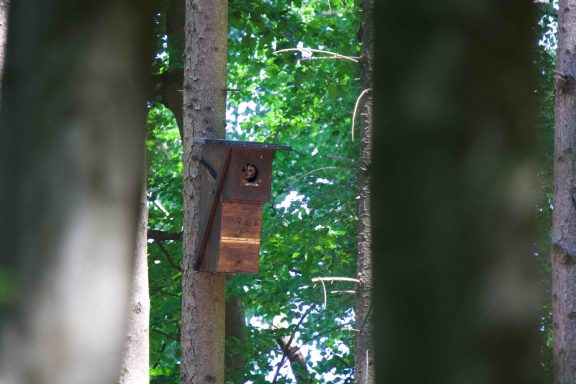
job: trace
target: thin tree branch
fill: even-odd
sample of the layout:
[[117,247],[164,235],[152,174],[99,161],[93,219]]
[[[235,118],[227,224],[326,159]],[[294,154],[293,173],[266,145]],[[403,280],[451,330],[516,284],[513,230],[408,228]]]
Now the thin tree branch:
[[287,350],[290,346],[294,338],[297,331],[304,320],[310,312],[314,309],[315,305],[316,304],[312,304],[301,317],[299,321],[293,331],[289,339],[286,343],[287,347],[283,352],[282,358],[281,359],[277,366],[277,367],[272,383],[273,384],[277,382],[278,375],[281,368],[284,364],[285,360],[287,357]]
[[327,307],[327,292],[325,284],[326,283],[322,280],[319,281],[321,282],[323,289],[323,298],[324,296],[323,308],[326,309]]
[[151,201],[166,217],[170,217],[170,215],[168,211],[158,204],[156,200],[153,200]]
[[155,328],[151,328],[150,331],[157,333],[166,337],[167,338],[177,341],[179,341],[179,338],[175,337],[174,336],[169,334],[165,332]]
[[[303,341],[301,346],[295,347],[296,351],[298,351],[306,344],[307,344],[312,341],[319,339],[323,336],[335,330],[338,330],[344,328],[348,326],[348,324],[343,324],[336,327],[334,327],[324,331],[313,337],[305,340]],[[355,369],[354,368],[349,366],[350,365],[346,363],[346,365],[350,367],[351,369]],[[349,330],[353,331],[357,330],[351,329]]]
[[300,59],[304,61],[323,60],[342,60],[343,58],[335,56],[327,56],[323,57],[303,57]]
[[[161,356],[163,354],[167,345],[167,343],[163,340],[165,339],[161,339],[161,346],[159,351]],[[156,360],[153,366],[153,368],[157,368],[160,363],[160,360]]]
[[182,272],[183,268],[182,267],[177,265],[173,259],[170,254],[162,244],[161,242],[155,242],[161,250],[165,255],[170,265],[180,272]]
[[331,153],[325,153],[325,156],[334,160],[350,164],[355,164],[355,161],[351,159],[337,154]]
[[[358,64],[360,58],[358,57],[347,56],[334,52],[323,50],[308,48],[290,48],[274,51],[273,54],[292,52],[311,53],[316,53],[329,55],[328,57],[332,59],[340,59],[350,61]],[[311,58],[302,58],[308,60]],[[318,58],[322,60],[322,57]]]
[[286,351],[287,357],[290,363],[291,368],[294,375],[298,384],[310,383],[309,373],[305,358],[304,357],[300,350],[300,347],[294,346],[289,346],[288,341],[289,340],[288,336],[286,336],[277,338],[277,342],[280,347],[282,351]]
[[181,296],[177,294],[166,290],[167,288],[173,289],[173,287],[157,287],[153,288],[150,288],[150,293],[154,295],[157,294],[161,294],[178,298],[181,298]]
[[315,336],[310,338],[303,341],[302,345],[304,345],[312,341],[320,339],[323,336],[333,331],[341,329],[349,326],[349,324],[342,324],[336,327],[330,328],[322,332]]
[[354,169],[352,167],[332,166],[327,166],[325,167],[321,167],[308,172],[298,177],[291,183],[289,188],[287,188],[288,190],[292,186],[298,181],[310,175],[319,171],[328,170],[350,170]]
[[356,291],[352,290],[334,290],[329,292],[331,293],[329,294],[348,294],[355,295],[356,293]]
[[[319,277],[315,278],[312,278],[311,281],[315,283],[319,281],[322,285],[324,298],[324,304],[323,308],[326,309],[327,305],[327,292],[325,284],[325,282],[332,282],[336,281],[351,282],[357,283],[361,282],[357,279],[350,278],[344,277]],[[335,293],[335,292],[339,293],[346,292],[348,291],[333,291],[330,293]]]
[[335,353],[332,353],[333,358],[335,358],[339,360],[350,369],[354,369],[355,368],[351,367],[349,363],[340,356]]
[[348,282],[359,283],[359,280],[354,278],[342,277],[317,277],[310,280],[313,282],[322,282],[327,281],[331,282],[338,281]]
[[371,91],[371,87],[367,89],[363,90],[359,96],[358,97],[355,104],[352,117],[351,130],[351,136],[353,142],[354,140],[354,134],[355,122],[358,109],[361,100],[367,93]]
[[274,204],[279,196],[283,193],[290,190],[297,182],[306,177],[312,174],[320,171],[329,170],[351,170],[355,169],[353,167],[333,166],[327,166],[325,167],[321,167],[305,173],[302,175],[292,180],[292,182],[287,186],[289,187],[284,188],[283,191],[276,194],[272,200],[271,198],[271,204]]
[[167,241],[171,240],[174,241],[178,241],[182,240],[182,232],[168,232],[157,230],[148,230],[147,235],[149,240],[150,239],[156,241],[154,242],[163,241]]

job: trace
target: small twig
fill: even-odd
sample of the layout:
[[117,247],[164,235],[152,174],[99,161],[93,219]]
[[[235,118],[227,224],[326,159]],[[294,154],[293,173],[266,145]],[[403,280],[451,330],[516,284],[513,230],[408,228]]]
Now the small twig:
[[326,309],[327,305],[327,294],[326,287],[324,281],[321,280],[321,285],[322,283],[323,289],[324,299],[323,308]]
[[309,373],[305,357],[298,346],[292,346],[288,348],[286,345],[286,343],[289,337],[285,336],[277,338],[277,343],[284,352],[284,350],[288,351],[287,353],[287,358],[290,364],[291,369],[296,379],[296,383],[309,383],[308,377],[310,373]]
[[333,290],[335,291],[330,291],[330,294],[352,294],[352,295],[356,294],[356,291],[352,290]]
[[174,260],[171,256],[170,254],[160,242],[155,242],[165,255],[170,265],[180,272],[182,272],[182,267],[177,265]]
[[320,57],[303,57],[300,59],[304,61],[321,60],[342,60],[343,58],[335,56],[324,56]]
[[148,230],[147,233],[147,238],[156,241],[177,241],[182,240],[182,232],[169,232],[157,230]]
[[[329,55],[330,58],[336,59],[340,59],[350,61],[356,63],[360,62],[358,57],[347,56],[334,52],[323,50],[307,48],[289,48],[275,51],[272,53],[274,54],[290,52],[304,52],[324,54]],[[306,59],[311,59],[309,58],[303,58]]]
[[[322,284],[323,288],[324,299],[324,303],[323,308],[326,309],[327,305],[327,293],[325,283],[326,282],[342,281],[349,282],[359,283],[360,281],[356,279],[344,277],[316,277],[318,278],[313,278],[311,279],[313,283],[319,282]],[[332,291],[329,293],[338,293],[349,292],[351,291]],[[354,293],[354,290],[350,292]]]
[[312,341],[320,339],[323,336],[333,331],[337,330],[342,329],[349,326],[349,324],[343,324],[336,327],[331,328],[319,333],[319,334],[315,336],[308,339],[304,340],[302,345],[306,344]]
[[[342,329],[349,326],[348,324],[343,324],[336,327],[334,327],[319,333],[319,334],[311,338],[307,339],[303,341],[301,346],[297,347],[296,351],[298,351],[306,344],[307,344],[312,341],[320,339],[320,338],[329,333],[336,330]],[[358,332],[357,330],[353,329],[349,329],[347,330]]]
[[361,282],[357,279],[345,277],[317,277],[311,279],[312,282],[327,281],[341,281],[358,283]]
[[355,164],[355,161],[349,158],[336,154],[330,153],[326,153],[325,156],[334,160],[350,164]]
[[292,187],[297,181],[298,181],[310,175],[319,171],[326,170],[349,170],[353,169],[351,167],[333,166],[327,166],[325,167],[321,167],[308,172],[296,178],[291,184]]
[[[159,351],[162,356],[163,351],[164,352],[167,345],[167,343],[163,340],[165,339],[161,339],[161,346]],[[153,366],[153,368],[157,368],[160,363],[160,360],[156,360],[156,361]]]
[[359,96],[358,97],[355,104],[352,117],[351,134],[352,141],[354,141],[354,133],[355,123],[358,107],[363,96],[367,94],[372,89],[370,88],[363,90]]
[[336,353],[332,353],[332,357],[337,359],[341,361],[346,367],[352,369],[352,368],[349,363]]
[[351,371],[348,376],[344,379],[344,383],[347,383],[352,382],[354,373],[355,373],[355,369],[354,367],[350,367]]
[[166,337],[167,338],[177,341],[179,341],[180,340],[176,337],[165,332],[155,328],[151,328],[150,331],[153,332],[157,333]]
[[152,202],[166,217],[170,217],[170,215],[168,211],[164,208],[158,204],[156,200],[153,200]]
[[286,348],[284,349],[282,357],[277,367],[272,383],[273,384],[277,382],[277,378],[280,370],[284,363],[287,356],[288,349],[290,346],[294,338],[297,331],[304,320],[310,312],[314,309],[315,305],[316,304],[312,304],[301,317],[289,339],[286,345]]
[[153,294],[161,294],[173,297],[180,298],[181,298],[181,296],[175,293],[168,291],[167,291],[164,289],[169,287],[161,287],[159,288],[150,288],[150,293]]
[[[297,182],[306,177],[314,173],[325,170],[350,170],[354,169],[352,167],[332,166],[328,166],[324,167],[321,167],[305,173],[302,175],[292,180],[292,181],[288,186],[288,187],[283,189],[283,192],[291,190],[291,189]],[[270,201],[275,202],[278,197],[281,193],[279,193]]]

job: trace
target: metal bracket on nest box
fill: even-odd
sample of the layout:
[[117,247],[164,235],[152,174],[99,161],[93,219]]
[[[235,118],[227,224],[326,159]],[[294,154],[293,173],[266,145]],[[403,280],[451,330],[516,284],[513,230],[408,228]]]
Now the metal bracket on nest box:
[[201,271],[239,273],[257,273],[260,246],[262,211],[262,205],[270,199],[272,164],[276,151],[281,150],[289,151],[292,147],[262,143],[195,137],[193,142],[202,146],[200,162],[202,175],[199,215],[200,225],[200,236],[193,263],[195,269]]

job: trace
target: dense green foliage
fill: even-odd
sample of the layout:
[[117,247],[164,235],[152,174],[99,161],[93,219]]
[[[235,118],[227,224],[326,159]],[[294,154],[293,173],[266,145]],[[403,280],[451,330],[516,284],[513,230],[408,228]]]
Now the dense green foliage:
[[[272,200],[264,209],[260,273],[256,275],[235,275],[228,280],[227,293],[242,297],[247,323],[247,339],[244,345],[237,340],[227,340],[227,351],[246,361],[243,378],[227,377],[233,383],[248,381],[259,383],[272,380],[282,353],[276,338],[294,333],[305,354],[309,372],[318,382],[351,382],[353,375],[353,350],[354,330],[362,326],[353,322],[354,296],[344,292],[355,289],[352,283],[313,283],[311,278],[335,276],[353,277],[355,273],[356,229],[356,166],[358,147],[351,139],[351,120],[354,103],[359,91],[359,64],[344,60],[305,60],[311,53],[306,48],[320,49],[350,56],[359,56],[361,42],[357,39],[361,16],[358,3],[351,0],[334,1],[248,2],[231,0],[229,6],[229,42],[227,134],[229,139],[265,141],[291,145],[296,151],[276,154]],[[181,241],[162,241],[149,243],[150,286],[152,303],[151,324],[151,371],[153,383],[175,383],[179,381],[178,369],[181,280]],[[172,112],[156,100],[150,104],[148,145],[150,229],[179,233],[182,229],[182,173],[180,136]],[[553,70],[555,63],[555,17],[551,7],[542,7],[536,27],[539,40],[535,64],[538,70],[538,128],[541,166],[539,175],[542,199],[537,210],[542,236],[535,252],[542,261],[542,285],[549,298],[549,233],[552,209],[553,109]],[[154,69],[158,74],[182,70],[182,36],[166,36],[166,13],[173,5],[172,1],[164,0],[158,16],[158,55]],[[547,378],[551,383],[551,309],[548,302],[542,310],[542,362]],[[286,361],[279,382],[290,382]],[[299,47],[300,51],[274,54],[274,51]],[[301,318],[303,323],[294,331]]]
[[[181,281],[180,264],[182,259],[181,243],[174,241],[153,242],[148,244],[151,309],[151,331],[150,336],[151,360],[151,377],[167,375],[172,378],[168,382],[175,382],[178,376],[176,363],[178,359],[180,346],[179,341],[181,295]],[[161,105],[155,105],[150,111],[148,121],[150,128],[147,145],[149,157],[148,187],[149,209],[149,228],[171,232],[182,232],[182,210],[181,187],[182,183],[181,144],[179,134],[171,113]]]
[[[357,37],[361,14],[354,0],[331,1],[251,2],[232,0],[229,4],[229,81],[227,134],[229,139],[264,141],[292,145],[294,152],[277,154],[274,166],[272,201],[265,205],[259,275],[233,275],[227,282],[227,294],[241,296],[247,323],[247,339],[245,345],[239,345],[237,340],[228,340],[227,352],[241,355],[246,362],[243,378],[227,377],[233,383],[248,381],[261,383],[274,377],[282,352],[276,340],[279,336],[295,334],[295,343],[302,346],[310,376],[321,382],[352,382],[354,329],[363,326],[354,324],[354,284],[349,282],[313,283],[311,279],[317,277],[354,277],[356,268],[357,205],[356,172],[358,145],[351,140],[351,121],[354,104],[359,92],[360,64],[346,60],[305,60],[311,54],[305,48],[320,49],[350,56],[359,56],[361,43]],[[151,305],[151,374],[154,383],[178,383],[181,241],[162,241],[149,243],[149,258]],[[149,158],[149,229],[177,233],[182,231],[182,165],[180,161],[182,150],[178,129],[171,112],[157,101],[150,104],[148,148]],[[158,55],[155,66],[157,74],[181,70],[181,36],[166,36],[166,11],[174,4],[165,0],[158,16]],[[276,382],[291,382],[287,375],[289,365],[287,361]],[[299,52],[273,53],[277,50],[301,47]]]

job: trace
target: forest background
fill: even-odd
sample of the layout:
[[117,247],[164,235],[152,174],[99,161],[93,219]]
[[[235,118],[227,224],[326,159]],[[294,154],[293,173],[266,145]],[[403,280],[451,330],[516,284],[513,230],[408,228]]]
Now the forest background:
[[[283,353],[277,340],[291,335],[290,329],[308,313],[295,335],[295,343],[300,349],[310,375],[318,380],[349,382],[353,379],[354,311],[354,282],[312,282],[316,277],[336,277],[355,278],[356,270],[358,140],[353,139],[352,122],[355,102],[360,93],[360,67],[357,61],[361,48],[360,36],[361,14],[358,1],[241,2],[232,0],[229,4],[229,28],[227,130],[227,139],[289,144],[295,151],[277,154],[274,164],[272,201],[264,206],[260,270],[259,275],[234,275],[227,280],[227,295],[244,314],[232,327],[236,333],[227,339],[227,354],[235,356],[229,361],[241,361],[247,365],[233,369],[246,375],[241,379],[259,383],[273,376]],[[162,92],[149,105],[147,146],[149,162],[148,192],[149,208],[149,231],[155,235],[149,246],[149,263],[151,308],[151,383],[173,383],[178,381],[182,244],[177,238],[182,229],[182,146],[176,116],[167,106],[178,111],[182,104],[171,104],[170,91],[181,89],[183,34],[183,10],[175,1],[164,1],[157,20],[157,52],[154,67]],[[310,48],[338,53],[352,59],[318,60]],[[166,233],[174,240],[159,240]],[[291,375],[287,364],[281,373]],[[288,52],[276,52],[284,49],[295,49]]]
[[[245,4],[239,1],[229,1],[229,40],[227,138],[289,144],[296,150],[291,153],[279,153],[274,165],[272,202],[265,206],[259,275],[236,275],[227,280],[228,297],[240,302],[246,318],[246,329],[227,339],[227,353],[245,363],[243,379],[257,383],[272,379],[282,355],[277,339],[291,335],[287,325],[297,325],[309,308],[314,307],[294,334],[309,373],[322,382],[351,382],[353,375],[354,336],[359,325],[354,323],[354,282],[313,283],[312,279],[319,277],[354,277],[356,272],[357,212],[357,168],[359,149],[352,124],[355,103],[360,92],[360,66],[352,60],[318,60],[312,49],[325,50],[356,59],[360,54],[361,3],[355,1],[301,1]],[[150,230],[170,233],[177,237],[182,225],[181,187],[182,183],[181,144],[177,121],[168,107],[166,85],[175,87],[164,79],[181,79],[183,36],[170,24],[182,11],[171,1],[165,1],[157,21],[157,53],[154,70],[163,80],[163,94],[150,104],[148,123],[149,185],[148,189]],[[180,310],[181,241],[155,239],[149,243],[149,259],[151,306],[151,377],[153,383],[176,382],[178,378]],[[553,70],[555,66],[557,5],[540,5],[534,25],[539,108],[537,132],[542,163],[539,176],[542,200],[536,211],[543,235],[534,254],[542,259],[542,284],[549,297],[548,230],[551,225],[553,129]],[[550,305],[546,303],[542,312],[542,362],[548,382],[552,381],[552,338]],[[287,364],[280,372],[295,379]],[[275,53],[285,48],[293,51]]]
[[[260,275],[235,275],[227,281],[228,296],[244,314],[247,325],[227,340],[227,351],[242,367],[230,366],[230,381],[237,382],[234,374],[242,373],[242,380],[259,383],[277,372],[282,338],[293,334],[305,359],[305,368],[319,381],[347,382],[353,380],[353,338],[363,325],[354,323],[354,288],[349,281],[321,283],[312,279],[326,277],[350,277],[355,275],[358,143],[352,139],[354,106],[361,91],[357,60],[360,50],[360,4],[353,2],[330,2],[302,1],[249,4],[232,1],[229,5],[229,41],[228,138],[290,144],[296,151],[278,155],[275,165],[273,200],[265,209]],[[181,146],[177,115],[169,111],[181,109],[170,96],[177,95],[181,84],[183,29],[170,21],[179,11],[174,1],[164,1],[156,17],[156,47],[154,73],[157,80],[156,93],[148,98],[148,153],[149,261],[151,304],[151,378],[154,383],[178,382],[180,315],[181,244],[179,238],[182,225],[181,187],[182,183]],[[541,101],[539,135],[544,162],[539,173],[543,198],[537,209],[545,240],[550,221],[552,134],[552,68],[554,64],[555,9],[543,6],[532,27],[539,33],[532,43],[538,59],[535,65],[540,75],[537,92]],[[544,305],[541,328],[545,340],[541,362],[549,372],[550,322],[548,307]],[[548,244],[543,240],[535,254],[543,259],[541,282],[548,288]],[[311,48],[335,52],[348,58],[320,61]],[[299,329],[294,333],[288,329],[290,325]],[[274,52],[284,49],[295,49],[288,52]],[[282,372],[291,378],[290,369]]]

